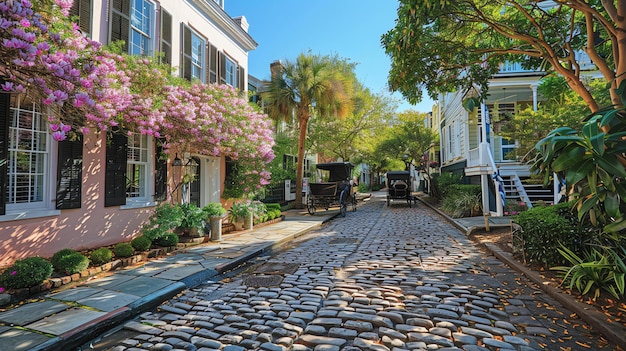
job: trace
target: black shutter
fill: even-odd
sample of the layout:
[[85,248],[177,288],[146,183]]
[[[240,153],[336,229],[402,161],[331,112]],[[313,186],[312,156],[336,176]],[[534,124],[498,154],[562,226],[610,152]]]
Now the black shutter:
[[58,161],[57,178],[56,201],[56,209],[69,209],[81,207],[82,177],[83,135],[78,135],[75,141],[66,140],[58,142]]
[[181,62],[183,66],[181,70],[182,77],[188,80],[192,80],[191,71],[191,61],[192,51],[191,44],[191,32],[190,28],[182,24],[183,46],[182,60]]
[[237,71],[238,77],[237,76],[238,82],[238,87],[240,92],[243,92],[247,90],[245,86],[245,70],[243,67],[239,66]]
[[112,134],[107,141],[106,154],[105,177],[105,207],[124,205],[126,204],[126,181],[128,137],[120,132]]
[[210,76],[208,81],[206,82],[211,83],[217,83],[218,81],[217,71],[218,69],[218,53],[217,48],[213,45],[209,45],[209,62],[208,69],[210,72]]
[[167,196],[167,158],[163,151],[162,145],[162,141],[157,141],[156,144],[155,167],[155,201],[162,201],[166,200]]
[[[9,157],[8,148],[8,141],[10,117],[10,93],[1,92],[0,95],[0,215],[5,215],[6,213],[7,182],[8,162]],[[0,83],[4,82],[1,78]]]
[[168,12],[161,8],[161,46],[160,50],[162,54],[161,59],[162,63],[166,64],[171,65],[172,51],[172,16]]
[[91,0],[75,0],[70,10],[70,16],[78,16],[78,24],[81,31],[88,36],[90,36],[91,30]]
[[124,53],[128,53],[129,49],[128,49],[130,30],[130,0],[112,0],[111,23],[110,43],[121,40],[124,41],[123,48]]

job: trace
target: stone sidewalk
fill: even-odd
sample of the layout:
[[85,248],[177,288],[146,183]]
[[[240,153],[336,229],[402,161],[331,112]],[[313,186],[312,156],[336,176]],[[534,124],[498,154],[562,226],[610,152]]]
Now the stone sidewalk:
[[195,287],[241,264],[307,232],[316,228],[340,213],[336,210],[322,211],[313,216],[307,215],[306,211],[290,210],[283,213],[285,217],[283,221],[234,234],[225,234],[221,242],[212,242],[176,251],[175,254],[149,261],[143,265],[96,276],[74,288],[52,292],[16,308],[0,313],[0,351],[45,350],[70,350],[124,321],[156,306],[186,289]]

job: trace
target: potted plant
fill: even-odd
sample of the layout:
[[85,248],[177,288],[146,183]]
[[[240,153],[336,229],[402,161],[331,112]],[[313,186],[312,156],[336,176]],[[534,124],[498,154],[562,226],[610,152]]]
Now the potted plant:
[[208,218],[210,224],[211,240],[214,241],[220,241],[222,234],[222,220],[227,212],[221,203],[213,202],[207,204],[202,210],[206,218]]
[[234,225],[236,230],[242,230],[244,221],[247,219],[250,213],[250,210],[247,203],[241,202],[234,202],[229,210],[230,222]]
[[199,207],[194,204],[184,204],[180,206],[183,214],[183,218],[179,227],[181,233],[186,234],[193,237],[202,236],[204,233],[203,229],[205,224],[205,215],[203,211]]

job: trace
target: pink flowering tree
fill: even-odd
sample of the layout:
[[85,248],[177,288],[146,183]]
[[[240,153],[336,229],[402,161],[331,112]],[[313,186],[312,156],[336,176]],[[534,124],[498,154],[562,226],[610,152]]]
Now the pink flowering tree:
[[56,140],[64,140],[70,129],[78,130],[90,125],[104,129],[116,124],[115,119],[116,112],[98,104],[102,94],[106,94],[107,89],[115,90],[117,84],[110,73],[116,70],[115,61],[102,49],[101,44],[84,37],[76,25],[65,21],[73,1],[51,0],[40,0],[33,2],[26,0],[8,0],[0,2],[0,55],[3,59],[0,71],[3,81],[0,88],[3,92],[20,93],[27,93],[33,98],[40,101],[49,114],[50,127]]
[[165,141],[163,145],[167,151],[170,147],[214,156],[223,155],[235,160],[238,169],[236,183],[245,195],[268,183],[270,175],[266,165],[273,159],[271,125],[266,116],[253,107],[232,88],[227,86],[193,84],[170,76],[168,67],[151,58],[115,54],[115,50],[106,50],[98,43],[83,36],[76,25],[65,21],[73,0],[8,0],[0,2],[0,55],[3,59],[0,69],[1,91],[21,94],[26,93],[46,106],[52,134],[55,140],[64,140],[71,129],[84,132],[89,128],[108,130],[114,127],[127,133],[139,133],[153,136]]

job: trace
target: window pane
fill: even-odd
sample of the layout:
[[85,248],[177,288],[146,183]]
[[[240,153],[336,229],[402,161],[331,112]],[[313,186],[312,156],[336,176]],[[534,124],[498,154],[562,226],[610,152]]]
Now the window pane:
[[128,149],[127,153],[128,157],[126,188],[126,196],[130,198],[140,198],[147,197],[147,183],[148,157],[148,137],[145,135],[131,135],[128,139]]
[[22,101],[16,98],[12,100],[12,119],[9,128],[9,165],[7,175],[8,186],[6,199],[7,205],[37,203],[44,205],[44,199],[47,171],[48,141],[47,126],[44,118],[37,109],[35,104],[29,103],[26,98]]
[[134,0],[132,5],[130,22],[132,27],[130,39],[130,53],[134,55],[150,55],[152,51],[152,27],[154,12],[152,3],[142,0]]

